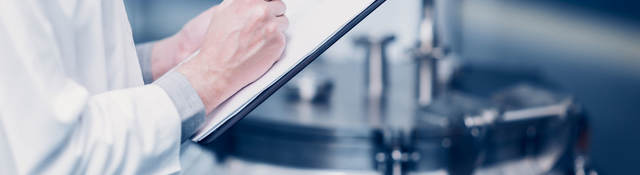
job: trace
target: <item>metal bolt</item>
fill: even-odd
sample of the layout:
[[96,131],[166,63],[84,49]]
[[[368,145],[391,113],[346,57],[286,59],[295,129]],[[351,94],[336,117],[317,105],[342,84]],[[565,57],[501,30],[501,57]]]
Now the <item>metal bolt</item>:
[[477,128],[473,128],[471,131],[472,136],[477,137],[479,136],[479,132],[480,132]]
[[448,138],[446,138],[442,140],[441,145],[443,148],[447,148],[451,146],[451,140]]
[[396,149],[397,150],[392,151],[392,152],[391,156],[392,160],[402,160],[402,153],[401,151]]
[[386,158],[386,155],[382,152],[378,152],[380,153],[377,153],[375,157],[376,159],[376,161],[380,162],[384,162]]

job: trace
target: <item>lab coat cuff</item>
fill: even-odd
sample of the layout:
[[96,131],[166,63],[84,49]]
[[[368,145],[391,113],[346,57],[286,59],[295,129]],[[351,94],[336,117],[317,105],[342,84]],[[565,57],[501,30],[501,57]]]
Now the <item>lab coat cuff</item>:
[[205,111],[205,107],[197,92],[191,85],[187,78],[179,72],[175,71],[170,71],[159,79],[153,83],[165,90],[174,103],[182,121],[181,138],[183,142],[191,137],[197,130],[205,120],[206,113]]
[[139,62],[143,77],[143,80],[145,84],[149,84],[153,82],[153,77],[151,67],[152,69],[151,63],[152,47],[153,49],[154,42],[147,42],[149,43],[145,43],[136,45],[136,49]]

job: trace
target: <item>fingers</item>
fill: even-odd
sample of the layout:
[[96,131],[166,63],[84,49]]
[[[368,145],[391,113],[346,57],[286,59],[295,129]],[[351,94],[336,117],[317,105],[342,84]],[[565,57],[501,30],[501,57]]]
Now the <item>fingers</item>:
[[267,2],[268,9],[270,9],[271,15],[275,16],[275,18],[273,18],[272,22],[274,26],[272,26],[275,30],[273,31],[284,33],[287,29],[289,26],[289,22],[288,18],[284,15],[286,11],[286,5],[280,0],[266,0]]
[[284,33],[278,33],[272,38],[271,42],[270,47],[274,47],[275,53],[278,55],[275,57],[270,61],[276,62],[275,61],[279,60],[282,55],[283,54],[286,47],[286,43],[287,43],[286,37]]
[[279,32],[283,33],[288,29],[289,25],[289,21],[287,17],[285,16],[279,16],[281,17],[277,17],[273,20],[273,24],[277,32]]
[[269,9],[270,15],[274,16],[279,17],[284,15],[286,11],[286,5],[280,0],[266,0],[267,9]]

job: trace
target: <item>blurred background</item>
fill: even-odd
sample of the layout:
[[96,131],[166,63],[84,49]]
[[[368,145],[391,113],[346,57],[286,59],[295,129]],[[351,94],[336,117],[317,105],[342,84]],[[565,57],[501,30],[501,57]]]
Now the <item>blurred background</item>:
[[[620,0],[587,0],[489,1],[439,0],[389,0],[340,40],[309,67],[223,137],[204,146],[225,170],[242,174],[286,174],[359,174],[599,174],[632,174],[638,171],[636,165],[640,160],[640,113],[640,2]],[[125,0],[136,43],[154,41],[174,34],[191,18],[221,1],[215,0]],[[373,86],[385,87],[381,93],[368,93]],[[228,170],[241,167],[245,171]]]

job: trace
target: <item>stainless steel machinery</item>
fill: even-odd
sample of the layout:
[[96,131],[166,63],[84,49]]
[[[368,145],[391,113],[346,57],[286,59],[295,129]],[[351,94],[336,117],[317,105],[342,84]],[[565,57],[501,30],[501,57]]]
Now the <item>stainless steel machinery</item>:
[[364,64],[331,63],[320,60],[312,65],[286,87],[277,93],[222,137],[206,146],[216,152],[227,174],[387,174],[391,175],[420,174],[598,174],[590,166],[587,154],[589,131],[586,112],[575,99],[534,70],[486,65],[476,65],[457,58],[460,48],[460,38],[454,34],[459,21],[459,1],[433,1],[425,0],[418,45],[412,49],[412,64],[389,64],[385,50],[387,46],[393,44],[394,36],[364,36],[356,38],[354,43],[365,49],[367,58]]

